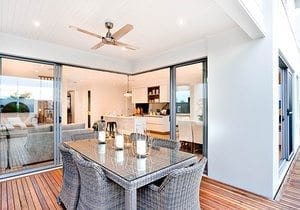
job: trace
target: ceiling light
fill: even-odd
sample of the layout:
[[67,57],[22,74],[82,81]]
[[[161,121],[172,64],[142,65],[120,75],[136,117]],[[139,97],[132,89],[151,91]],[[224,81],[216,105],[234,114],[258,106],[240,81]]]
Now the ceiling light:
[[186,21],[182,18],[179,18],[178,21],[178,25],[181,26],[185,25]]
[[33,23],[35,27],[39,27],[40,26],[40,22],[38,21],[33,21]]
[[132,95],[132,91],[129,90],[129,75],[127,75],[127,90],[124,94],[125,97],[131,97]]

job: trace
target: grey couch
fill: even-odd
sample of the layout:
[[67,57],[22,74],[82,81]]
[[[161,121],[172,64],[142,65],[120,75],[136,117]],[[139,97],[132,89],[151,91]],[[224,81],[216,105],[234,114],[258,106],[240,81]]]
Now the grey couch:
[[[40,162],[48,161],[53,159],[54,138],[53,127],[52,125],[44,125],[40,126],[31,128],[28,129],[28,133],[27,140],[25,144],[25,148],[30,155],[31,157],[30,164]],[[74,134],[78,134],[82,133],[89,132],[89,130],[85,128],[85,123],[80,123],[76,124],[72,124],[62,125],[62,142],[69,141],[71,140],[71,138]]]

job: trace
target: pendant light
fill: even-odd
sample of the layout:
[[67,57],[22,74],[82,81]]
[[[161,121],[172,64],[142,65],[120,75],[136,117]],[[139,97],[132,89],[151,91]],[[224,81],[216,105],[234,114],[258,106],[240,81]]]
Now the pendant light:
[[131,97],[132,95],[132,91],[129,90],[129,75],[127,75],[127,90],[125,94],[124,92],[124,96],[127,97]]

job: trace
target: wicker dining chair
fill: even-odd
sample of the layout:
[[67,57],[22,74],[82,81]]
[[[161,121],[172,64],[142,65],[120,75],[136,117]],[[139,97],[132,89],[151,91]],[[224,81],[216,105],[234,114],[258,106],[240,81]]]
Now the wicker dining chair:
[[199,196],[200,184],[202,176],[207,160],[204,156],[200,161],[189,167],[178,169],[173,170],[163,181],[159,186],[152,184],[146,186],[138,189],[137,196],[138,209],[200,209],[200,203]]
[[147,136],[143,134],[137,133],[132,133],[129,135],[129,139],[132,141],[136,141],[139,137],[146,138],[147,138]]
[[76,209],[77,207],[79,196],[80,186],[80,182],[79,173],[76,165],[74,161],[73,160],[72,155],[73,151],[60,144],[59,147],[60,152],[61,152],[63,164],[63,181],[61,191],[59,195],[58,196],[57,200],[59,204],[63,203],[63,204],[66,208],[67,209]]
[[153,138],[152,142],[152,146],[155,147],[163,147],[175,150],[179,150],[181,145],[179,141],[169,140],[157,138]]
[[89,131],[91,132],[86,132],[72,135],[71,139],[73,140],[71,141],[74,141],[86,139],[93,139],[97,138],[97,133],[93,131]]
[[124,189],[112,181],[107,178],[100,166],[90,161],[85,160],[78,154],[74,154],[73,157],[79,171],[81,184],[78,206],[78,209],[113,209],[125,209],[125,193]]

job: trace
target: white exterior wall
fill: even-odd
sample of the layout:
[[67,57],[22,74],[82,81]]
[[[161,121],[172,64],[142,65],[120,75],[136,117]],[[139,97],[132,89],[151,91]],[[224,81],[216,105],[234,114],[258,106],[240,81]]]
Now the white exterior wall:
[[99,69],[130,73],[132,68],[132,64],[128,61],[117,59],[112,58],[85,52],[78,50],[45,42],[27,39],[3,33],[0,33],[0,38],[1,42],[0,47],[0,53],[30,58],[45,60],[61,63],[68,64],[77,65],[85,67],[89,67]]
[[[290,7],[285,9],[281,0],[276,0],[274,6],[275,4],[274,22],[273,21],[274,29],[274,49],[273,47],[274,63],[273,61],[274,68],[278,66],[278,58],[279,52],[294,73],[293,88],[294,91],[293,96],[293,114],[294,112],[293,121],[293,128],[294,145],[293,143],[294,152],[296,152],[299,145],[299,117],[298,102],[297,91],[296,76],[299,75],[300,68],[299,52],[297,46],[296,40],[294,36],[294,30],[290,27],[294,25],[293,21],[293,13],[288,18],[286,11],[293,12]],[[286,163],[281,172],[278,167],[279,164],[278,159],[278,151],[277,146],[275,141],[274,143],[274,150],[273,173],[273,181],[274,179],[273,188],[273,194],[275,194],[281,183],[287,170],[290,163]],[[278,123],[275,115],[274,118],[274,123]],[[294,6],[294,1],[290,1],[289,6],[291,2]],[[276,87],[275,85],[274,90],[274,94],[276,92]],[[275,98],[279,96],[275,94]],[[278,101],[278,98],[273,99]],[[278,124],[275,125],[278,126]]]
[[270,36],[256,40],[250,40],[246,34],[239,28],[210,37],[208,41],[208,158],[209,162],[208,169],[208,174],[211,178],[269,197],[273,196],[272,188],[273,166],[273,93],[272,40]]

